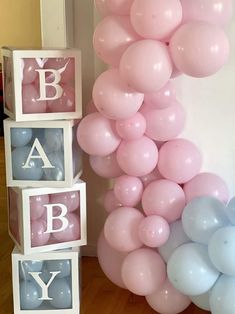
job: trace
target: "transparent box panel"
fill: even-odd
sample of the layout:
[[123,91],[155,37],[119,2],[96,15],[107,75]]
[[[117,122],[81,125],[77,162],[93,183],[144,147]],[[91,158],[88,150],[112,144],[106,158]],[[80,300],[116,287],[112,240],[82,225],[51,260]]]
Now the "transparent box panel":
[[8,188],[8,192],[9,212],[9,229],[12,235],[18,243],[20,245],[21,245],[20,232],[19,233],[20,228],[19,209],[20,204],[19,199],[19,194],[12,189],[13,188]]
[[8,57],[4,56],[3,58],[4,68],[4,104],[8,111],[13,112],[13,92],[14,94],[13,87],[12,66],[12,59]]

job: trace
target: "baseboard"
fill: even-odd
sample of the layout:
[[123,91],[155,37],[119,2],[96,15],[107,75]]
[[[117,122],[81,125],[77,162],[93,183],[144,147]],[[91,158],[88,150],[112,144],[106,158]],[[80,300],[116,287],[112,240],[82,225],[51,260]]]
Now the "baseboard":
[[97,249],[95,244],[89,244],[89,245],[82,247],[82,248],[81,252],[82,256],[95,257],[97,256]]

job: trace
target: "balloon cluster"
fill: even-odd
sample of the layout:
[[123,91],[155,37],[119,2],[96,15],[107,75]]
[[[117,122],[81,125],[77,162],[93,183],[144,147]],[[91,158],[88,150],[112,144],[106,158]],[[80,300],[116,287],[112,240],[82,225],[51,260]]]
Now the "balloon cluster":
[[207,0],[97,0],[96,4],[99,10],[105,17],[97,26],[94,35],[94,47],[97,55],[111,67],[98,77],[93,87],[93,99],[88,106],[88,114],[81,122],[77,130],[78,143],[84,151],[90,155],[90,164],[95,173],[104,178],[114,178],[113,188],[107,192],[104,198],[104,206],[109,214],[98,242],[98,256],[101,267],[109,279],[119,286],[128,289],[135,294],[145,296],[151,307],[160,313],[176,314],[184,310],[191,303],[191,299],[175,287],[167,276],[166,263],[174,250],[180,245],[190,241],[183,229],[180,219],[185,205],[198,196],[207,195],[218,198],[221,202],[227,202],[229,197],[227,186],[221,178],[211,173],[199,173],[202,165],[202,157],[197,147],[187,139],[177,138],[183,129],[185,121],[185,112],[181,104],[177,101],[173,78],[183,73],[195,77],[205,77],[216,73],[225,63],[229,54],[229,43],[222,26],[228,22],[232,15],[232,0],[221,1]]

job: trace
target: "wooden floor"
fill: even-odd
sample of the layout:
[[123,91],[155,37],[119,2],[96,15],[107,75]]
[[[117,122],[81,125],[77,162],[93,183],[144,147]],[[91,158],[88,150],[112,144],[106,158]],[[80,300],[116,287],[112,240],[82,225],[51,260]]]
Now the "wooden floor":
[[[96,258],[85,258],[82,259],[82,283],[81,314],[151,314],[155,313],[147,304],[144,298],[136,296],[125,290],[119,288],[112,284],[103,274],[99,266]],[[13,246],[13,244],[7,233],[7,220],[6,197],[5,173],[3,139],[0,138],[0,242],[0,279],[0,314],[9,314],[13,313],[12,306],[11,266],[10,256]],[[183,314],[198,314],[209,313],[198,309],[191,305]]]

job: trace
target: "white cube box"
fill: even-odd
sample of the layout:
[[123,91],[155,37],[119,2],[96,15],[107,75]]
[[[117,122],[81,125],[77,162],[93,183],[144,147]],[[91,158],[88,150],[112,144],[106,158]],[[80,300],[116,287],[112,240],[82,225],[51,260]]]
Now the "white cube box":
[[14,310],[14,314],[50,314],[54,313],[59,314],[76,314],[80,313],[80,279],[79,272],[80,256],[79,249],[72,249],[56,251],[40,254],[35,254],[27,256],[20,254],[17,248],[15,248],[12,253],[12,278],[13,288]]
[[45,49],[41,50],[23,50],[7,47],[2,49],[3,63],[3,80],[4,102],[4,112],[10,117],[16,121],[60,120],[61,119],[77,119],[82,117],[82,97],[81,74],[81,55],[80,51],[73,49],[49,50]]
[[9,119],[4,120],[5,144],[6,168],[6,180],[8,186],[16,186],[23,187],[27,186],[36,187],[41,187],[45,186],[52,187],[71,187],[75,183],[82,173],[82,152],[77,142],[76,131],[77,133],[78,120],[20,122],[16,122]]
[[71,188],[8,188],[8,209],[9,233],[11,237],[16,244],[22,254],[31,254],[59,249],[62,249],[86,245],[87,241],[86,196],[86,183],[80,180]]

